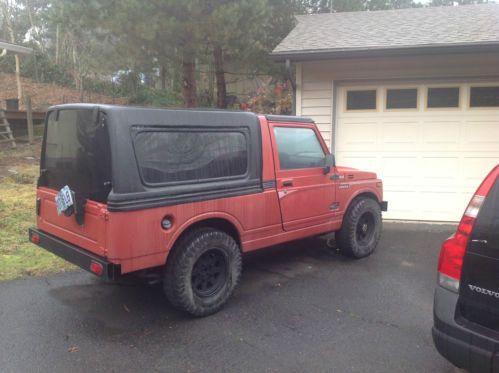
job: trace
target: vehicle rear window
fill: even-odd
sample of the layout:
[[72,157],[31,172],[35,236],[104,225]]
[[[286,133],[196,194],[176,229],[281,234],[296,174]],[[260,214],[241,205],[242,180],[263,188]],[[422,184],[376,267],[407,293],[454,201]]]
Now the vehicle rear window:
[[42,151],[41,172],[39,185],[58,190],[67,185],[80,196],[100,202],[106,202],[111,186],[110,146],[107,128],[103,120],[98,120],[93,110],[85,109],[64,109],[50,112],[47,118],[43,153]]
[[164,131],[145,131],[137,133],[134,139],[135,153],[143,180],[147,184],[162,184],[183,182],[204,181],[223,178],[236,178],[246,175],[248,168],[248,146],[245,132],[231,131],[194,131],[162,130]]
[[285,170],[311,168],[323,167],[325,163],[325,154],[321,146],[316,134],[311,128],[289,127],[274,127],[274,132],[278,150],[280,165],[280,169]]
[[472,236],[472,239],[482,240],[487,242],[487,247],[491,249],[499,250],[499,179],[497,179],[494,186],[486,198],[481,208],[475,224]]

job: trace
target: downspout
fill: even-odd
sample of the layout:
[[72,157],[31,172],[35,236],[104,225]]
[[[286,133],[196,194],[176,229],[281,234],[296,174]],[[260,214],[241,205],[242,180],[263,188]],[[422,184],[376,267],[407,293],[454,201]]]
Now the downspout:
[[285,64],[287,76],[291,84],[293,92],[292,99],[292,115],[296,115],[296,82],[291,67],[291,63],[290,59],[286,59]]

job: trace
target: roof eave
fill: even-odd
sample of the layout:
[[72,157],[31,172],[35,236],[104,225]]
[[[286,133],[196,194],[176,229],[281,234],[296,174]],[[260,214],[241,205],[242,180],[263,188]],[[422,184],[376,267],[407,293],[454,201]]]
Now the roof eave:
[[272,52],[270,55],[273,60],[277,62],[283,62],[287,60],[296,62],[351,58],[381,57],[398,56],[427,55],[473,53],[499,52],[499,41],[495,42],[456,44],[451,45],[447,44],[403,47],[378,47],[357,49],[355,48],[326,50],[304,50],[284,52]]
[[0,50],[7,50],[8,52],[12,52],[16,54],[23,54],[27,55],[33,53],[33,49],[18,45],[0,41]]

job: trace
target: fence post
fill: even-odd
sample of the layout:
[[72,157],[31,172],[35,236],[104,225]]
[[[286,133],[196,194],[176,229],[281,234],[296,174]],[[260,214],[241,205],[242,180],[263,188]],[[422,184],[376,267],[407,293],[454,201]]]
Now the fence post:
[[30,96],[26,96],[25,100],[26,102],[27,120],[28,138],[29,144],[33,144],[34,140],[34,128],[33,124],[32,107],[32,103],[31,98]]

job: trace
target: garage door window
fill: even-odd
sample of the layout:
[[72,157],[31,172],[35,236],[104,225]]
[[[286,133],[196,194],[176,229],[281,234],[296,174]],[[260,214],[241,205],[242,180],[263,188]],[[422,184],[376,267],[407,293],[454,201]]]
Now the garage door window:
[[377,90],[354,90],[352,91],[347,91],[347,110],[374,110],[378,107],[376,105],[377,99]]
[[448,87],[443,88],[428,88],[427,103],[427,108],[458,108],[459,106],[460,91],[459,87]]
[[499,87],[471,87],[470,94],[470,107],[499,107]]
[[387,92],[386,105],[386,109],[413,109],[417,108],[417,89],[388,89]]

